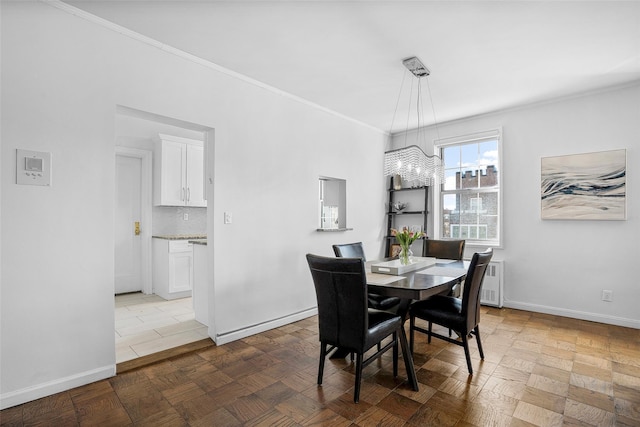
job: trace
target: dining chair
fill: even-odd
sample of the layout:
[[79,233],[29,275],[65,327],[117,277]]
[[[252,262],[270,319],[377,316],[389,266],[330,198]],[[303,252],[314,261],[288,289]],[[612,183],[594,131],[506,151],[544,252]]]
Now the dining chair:
[[[425,300],[416,302],[410,308],[410,350],[413,354],[414,344],[414,332],[418,331],[427,334],[429,344],[432,336],[460,346],[464,347],[469,375],[473,374],[469,349],[468,340],[471,335],[475,335],[481,360],[484,356],[479,330],[480,314],[480,293],[487,267],[493,255],[492,248],[484,252],[474,254],[467,272],[461,299],[450,296],[437,295]],[[432,332],[432,323],[443,326],[457,332],[461,341]],[[416,318],[422,319],[428,322],[428,330],[416,325]]]
[[[317,384],[322,385],[324,365],[326,357],[336,347],[356,353],[356,372],[354,396],[354,402],[358,403],[363,369],[390,349],[393,349],[393,375],[397,377],[398,349],[399,340],[407,369],[411,366],[407,359],[410,354],[401,316],[384,311],[369,310],[367,299],[367,285],[364,260],[360,258],[334,258],[307,254],[306,256],[313,280],[317,297],[319,334],[321,349]],[[386,345],[364,360],[364,354],[374,346],[389,336],[393,337]]]
[[462,260],[465,246],[465,240],[443,240],[425,239],[424,243],[425,245],[425,256],[443,259]]
[[[463,259],[465,244],[466,240],[442,240],[426,239],[424,243],[425,257],[433,257],[441,259],[461,260]],[[460,297],[460,284],[458,283],[453,286],[449,294],[451,296]]]
[[[342,257],[361,258],[366,261],[364,250],[361,242],[355,242],[357,243],[337,244],[332,246],[336,257]],[[369,307],[379,310],[388,310],[394,307],[400,303],[400,298],[396,297],[389,297],[373,293],[368,293],[368,299]]]

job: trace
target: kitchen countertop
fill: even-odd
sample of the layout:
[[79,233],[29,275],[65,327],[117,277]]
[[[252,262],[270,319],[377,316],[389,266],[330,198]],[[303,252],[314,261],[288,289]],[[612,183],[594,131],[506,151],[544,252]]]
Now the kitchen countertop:
[[204,239],[206,244],[207,235],[205,234],[185,234],[181,235],[153,235],[152,238],[155,238],[169,240],[200,240]]
[[204,239],[199,239],[189,240],[189,244],[190,243],[198,245],[207,245],[207,240],[206,238]]

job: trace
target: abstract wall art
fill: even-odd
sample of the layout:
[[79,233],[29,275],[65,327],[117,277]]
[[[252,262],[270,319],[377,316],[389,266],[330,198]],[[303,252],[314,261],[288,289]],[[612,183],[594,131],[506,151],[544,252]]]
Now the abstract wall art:
[[626,149],[608,151],[541,158],[541,219],[606,220],[626,220]]

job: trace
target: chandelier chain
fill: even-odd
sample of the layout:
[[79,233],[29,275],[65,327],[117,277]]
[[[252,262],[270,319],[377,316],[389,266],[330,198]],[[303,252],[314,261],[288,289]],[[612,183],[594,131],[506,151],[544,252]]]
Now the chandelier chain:
[[405,71],[401,82],[400,88],[397,99],[393,116],[389,133],[392,134],[393,130],[393,127],[398,109],[402,91],[407,73],[406,69]]

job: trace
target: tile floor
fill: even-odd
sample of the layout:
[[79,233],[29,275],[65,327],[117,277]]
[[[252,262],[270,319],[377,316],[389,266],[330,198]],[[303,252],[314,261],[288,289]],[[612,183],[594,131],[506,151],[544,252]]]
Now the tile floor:
[[115,295],[115,326],[116,364],[200,340],[208,337],[206,326],[196,321],[192,305],[192,297],[168,301],[156,295],[146,295],[142,293]]

